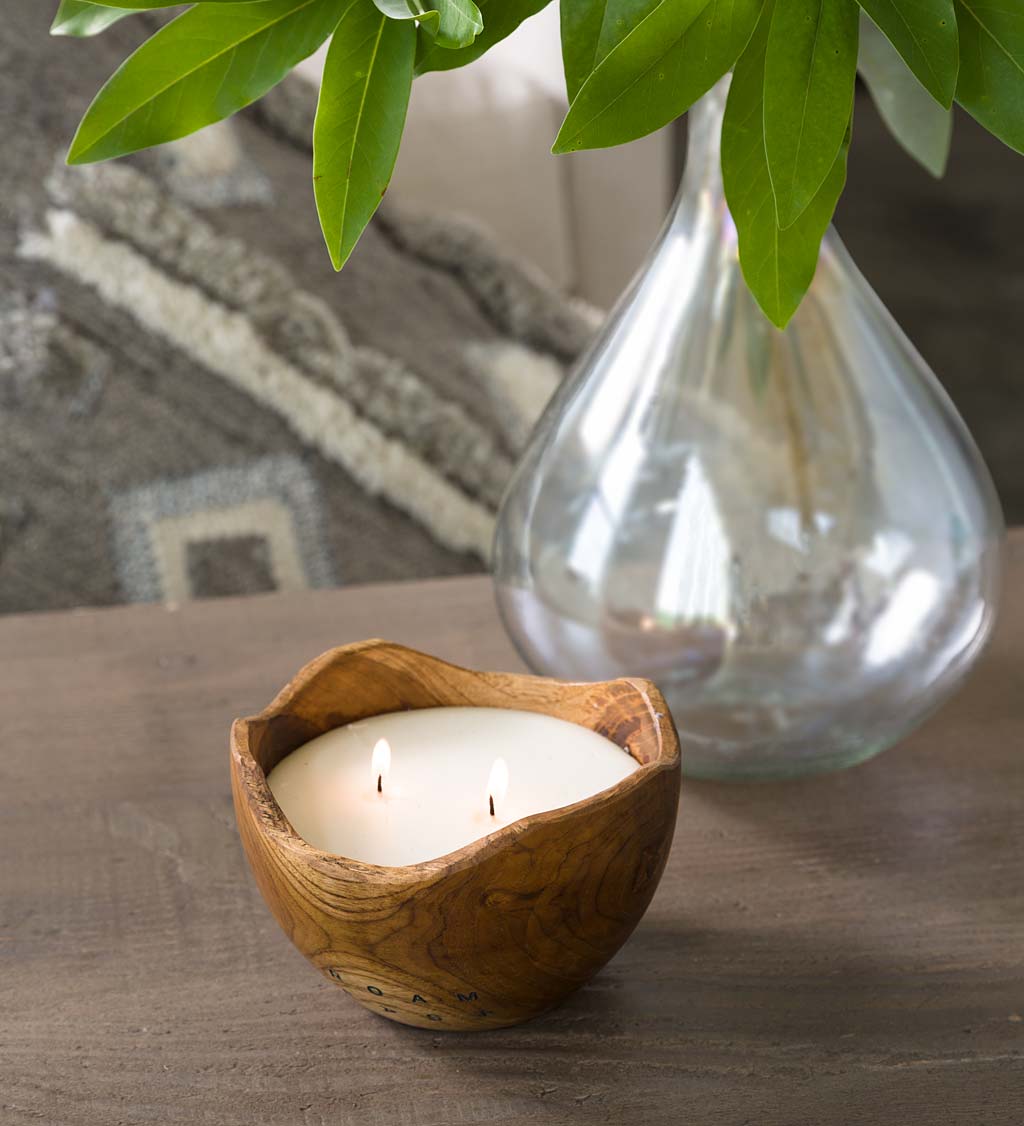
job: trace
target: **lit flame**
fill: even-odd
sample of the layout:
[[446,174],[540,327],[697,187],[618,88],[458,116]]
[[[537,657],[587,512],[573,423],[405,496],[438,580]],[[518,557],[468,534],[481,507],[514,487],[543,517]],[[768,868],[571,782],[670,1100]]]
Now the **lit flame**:
[[496,816],[498,807],[503,803],[507,795],[509,783],[509,771],[506,761],[502,758],[497,758],[491,769],[487,786],[487,795],[489,812],[491,816]]
[[378,740],[373,749],[372,756],[372,776],[374,785],[378,793],[383,793],[383,782],[388,778],[391,764],[391,748],[389,742],[383,738]]

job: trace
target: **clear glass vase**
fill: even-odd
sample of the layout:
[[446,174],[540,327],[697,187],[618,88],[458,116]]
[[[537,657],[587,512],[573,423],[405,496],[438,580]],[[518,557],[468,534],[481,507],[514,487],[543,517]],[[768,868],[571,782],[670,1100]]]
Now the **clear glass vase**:
[[848,766],[874,755],[905,735],[953,690],[976,659],[991,629],[997,604],[1003,520],[991,479],[966,428],[938,382],[854,265],[833,229],[828,231],[811,291],[784,333],[770,325],[744,286],[721,179],[718,142],[727,89],[726,80],[691,110],[689,159],[676,205],[646,264],[612,314],[598,340],[550,403],[507,490],[497,529],[494,563],[497,598],[507,630],[530,667],[546,674],[579,680],[641,674],[656,681],[669,701],[683,744],[683,770],[693,776],[735,779],[785,777]]

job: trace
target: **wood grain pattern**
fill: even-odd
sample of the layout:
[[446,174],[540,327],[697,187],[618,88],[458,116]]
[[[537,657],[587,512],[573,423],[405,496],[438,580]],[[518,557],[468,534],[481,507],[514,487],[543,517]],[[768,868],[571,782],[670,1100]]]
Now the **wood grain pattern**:
[[162,607],[0,618],[0,1121],[5,1126],[583,1126],[742,1126],[1020,1126],[1024,1061],[1024,535],[1011,539],[1005,606],[993,643],[964,691],[905,743],[844,774],[760,787],[684,782],[675,841],[656,896],[633,936],[594,979],[549,1013],[513,1029],[442,1036],[384,1021],[350,1002],[294,950],[264,906],[238,842],[223,742],[232,717],[257,712],[302,664],[332,644],[380,633],[472,668],[521,668],[499,626],[484,578]]
[[[653,684],[638,679],[575,685],[531,676],[471,671],[389,642],[367,641],[333,649],[304,667],[261,714],[234,722],[231,738],[232,789],[240,834],[258,886],[276,919],[301,952],[359,1003],[396,1022],[441,1031],[504,1028],[539,1015],[591,979],[624,942],[645,912],[663,871],[674,830],[680,778],[678,742],[664,700]],[[522,819],[443,858],[405,867],[380,867],[315,850],[295,833],[268,788],[266,776],[291,751],[326,731],[381,713],[440,706],[515,708],[552,715],[597,731],[632,755],[642,768],[608,790],[571,806]]]

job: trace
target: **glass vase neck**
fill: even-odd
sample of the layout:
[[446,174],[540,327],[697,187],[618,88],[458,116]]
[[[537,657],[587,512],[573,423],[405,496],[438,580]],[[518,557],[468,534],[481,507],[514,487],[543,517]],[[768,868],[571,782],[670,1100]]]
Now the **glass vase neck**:
[[708,188],[723,196],[720,156],[720,142],[722,126],[732,74],[727,74],[714,85],[698,102],[693,105],[687,115],[687,156],[684,172],[676,202],[676,210],[689,193]]

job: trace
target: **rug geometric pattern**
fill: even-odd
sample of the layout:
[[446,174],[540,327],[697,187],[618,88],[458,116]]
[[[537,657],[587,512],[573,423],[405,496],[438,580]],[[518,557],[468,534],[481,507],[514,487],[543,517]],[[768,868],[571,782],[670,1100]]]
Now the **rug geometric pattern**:
[[323,536],[324,516],[315,481],[296,456],[262,458],[242,466],[209,470],[178,480],[161,480],[117,494],[109,502],[115,563],[126,602],[174,601],[253,592],[259,589],[294,590],[335,585],[338,581]]

